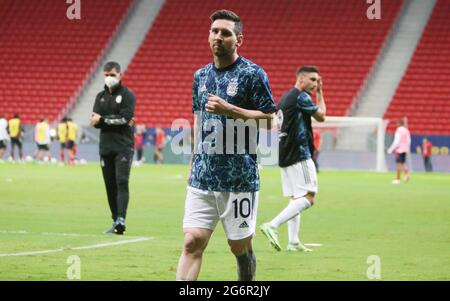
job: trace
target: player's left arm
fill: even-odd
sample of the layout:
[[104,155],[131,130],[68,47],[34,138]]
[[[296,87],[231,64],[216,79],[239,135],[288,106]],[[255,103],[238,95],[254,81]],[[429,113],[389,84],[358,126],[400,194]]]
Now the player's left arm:
[[19,132],[19,139],[20,139],[22,140],[25,133],[25,130],[23,125],[20,125]]
[[411,151],[411,136],[408,130],[407,135],[407,141],[408,149],[407,153],[410,153]]
[[394,140],[393,142],[387,151],[387,153],[391,154],[399,145],[400,143],[400,134],[398,130],[397,129],[394,135]]

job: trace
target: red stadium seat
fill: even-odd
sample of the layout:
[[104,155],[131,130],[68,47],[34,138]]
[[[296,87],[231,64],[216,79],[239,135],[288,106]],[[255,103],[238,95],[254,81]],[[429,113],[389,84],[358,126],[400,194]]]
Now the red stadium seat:
[[[239,53],[262,66],[268,74],[274,95],[276,100],[293,85],[295,71],[298,66],[304,64],[314,64],[320,67],[325,83],[329,115],[344,115],[351,105],[353,100],[371,69],[403,2],[402,0],[383,1],[382,10],[383,20],[370,21],[364,16],[368,6],[365,1],[355,0],[338,1],[334,0],[274,0],[228,0],[226,7],[237,12],[243,20],[245,41]],[[169,127],[173,119],[182,117],[192,121],[191,104],[191,88],[194,71],[212,61],[207,41],[208,31],[210,24],[209,15],[215,10],[224,6],[220,0],[167,0],[146,38],[131,63],[126,73],[126,82],[135,91],[139,104],[137,110],[142,122],[150,126],[160,125]],[[144,108],[163,108],[169,115],[153,110],[141,113]],[[175,110],[166,108],[166,104],[176,104]],[[183,29],[180,33],[180,23]]]
[[[408,117],[408,123],[412,132],[418,134],[423,134],[450,135],[450,87],[449,83],[450,77],[450,61],[448,58],[450,48],[448,31],[450,27],[450,0],[438,0],[429,22],[426,27],[409,66],[402,80],[388,109],[385,114],[385,118],[390,117],[390,119],[400,118],[405,116]],[[393,132],[395,129],[395,121],[388,126],[388,132]],[[436,117],[431,120],[430,116]]]
[[106,0],[86,1],[82,2],[82,22],[68,20],[66,16],[67,5],[65,1],[55,0],[38,1],[32,0],[1,0],[0,15],[2,17],[0,42],[1,48],[0,59],[8,73],[4,80],[6,91],[7,99],[0,98],[0,112],[7,114],[8,119],[15,112],[20,113],[24,123],[35,123],[41,116],[45,116],[52,121],[62,113],[85,79],[120,22],[133,0],[118,0],[110,1]]

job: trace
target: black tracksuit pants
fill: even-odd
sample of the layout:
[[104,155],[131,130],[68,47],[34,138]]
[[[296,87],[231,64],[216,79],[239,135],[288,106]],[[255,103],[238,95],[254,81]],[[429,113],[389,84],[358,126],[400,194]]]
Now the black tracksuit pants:
[[129,177],[134,153],[129,151],[120,153],[105,155],[101,155],[101,163],[102,171],[107,193],[108,201],[112,215],[112,218],[115,222],[118,217],[126,218],[127,209],[129,201]]

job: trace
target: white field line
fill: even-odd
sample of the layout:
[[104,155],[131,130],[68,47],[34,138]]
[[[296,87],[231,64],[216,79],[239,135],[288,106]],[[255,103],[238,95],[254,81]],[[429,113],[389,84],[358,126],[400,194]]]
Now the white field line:
[[79,234],[75,233],[57,233],[45,232],[37,233],[29,232],[25,230],[11,230],[13,231],[7,230],[0,230],[0,234],[17,234],[28,235],[26,234],[34,235],[38,235],[57,236],[68,236],[73,237],[92,236],[101,236],[99,235]]
[[319,243],[306,243],[303,245],[308,246],[319,247],[323,245]]
[[[43,232],[29,232],[25,230],[0,230],[0,234],[11,234],[32,235],[38,235],[53,236],[57,236],[78,237],[105,237],[109,235],[107,234],[89,234],[69,233],[63,233]],[[139,238],[136,236],[128,236],[128,235],[125,237],[130,238]]]
[[53,249],[48,250],[34,251],[14,253],[8,253],[0,254],[0,257],[23,256],[37,255],[44,254],[61,252],[69,250],[81,250],[99,248],[112,246],[124,244],[135,243],[145,241],[152,239],[154,238],[150,237],[139,237],[141,238],[137,238],[133,239],[107,243],[101,243],[90,245],[76,247],[72,247]]

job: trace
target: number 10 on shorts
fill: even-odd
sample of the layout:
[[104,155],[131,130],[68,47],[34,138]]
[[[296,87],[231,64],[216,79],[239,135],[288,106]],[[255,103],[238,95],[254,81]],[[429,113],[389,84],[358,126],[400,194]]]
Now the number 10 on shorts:
[[234,216],[236,218],[242,217],[243,218],[248,218],[251,214],[252,209],[254,205],[248,198],[244,198],[239,201],[239,199],[237,199],[233,200]]
[[253,234],[256,221],[256,216],[258,192],[252,192],[248,193],[241,193],[230,196],[231,201],[232,211],[229,215],[230,221],[233,226],[234,230],[232,230],[239,234],[240,239],[247,237]]

